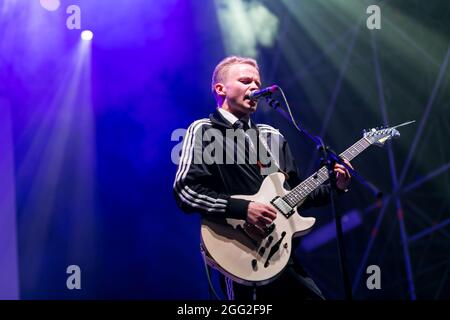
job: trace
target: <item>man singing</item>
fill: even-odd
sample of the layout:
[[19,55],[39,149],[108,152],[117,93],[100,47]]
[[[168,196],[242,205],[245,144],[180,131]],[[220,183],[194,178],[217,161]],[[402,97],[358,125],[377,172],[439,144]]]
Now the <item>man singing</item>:
[[[241,219],[262,230],[272,223],[279,212],[271,205],[230,197],[234,195],[251,195],[257,193],[265,177],[272,172],[284,172],[288,186],[292,188],[301,183],[296,165],[287,142],[278,130],[266,124],[256,124],[250,117],[257,109],[257,102],[249,98],[249,94],[261,87],[258,63],[254,59],[234,56],[230,56],[222,60],[215,68],[212,78],[212,91],[218,107],[208,118],[195,121],[190,125],[184,138],[180,161],[174,184],[174,193],[178,206],[186,213],[196,212],[202,215],[226,218]],[[257,287],[256,298],[262,300],[286,298],[301,299],[325,299],[317,286],[300,265],[293,255],[281,275],[267,285]],[[254,288],[234,282],[226,276],[222,276],[222,286],[228,299],[249,300],[255,297]],[[305,202],[300,207],[301,211],[313,206],[323,206],[329,203],[330,185],[322,185],[309,194]],[[338,194],[345,192],[350,182],[350,174],[344,166],[336,164],[334,169]],[[244,132],[245,143],[241,143],[228,134],[230,130]],[[211,143],[215,145],[213,152],[204,152]],[[216,149],[217,145],[221,146],[221,153]]]

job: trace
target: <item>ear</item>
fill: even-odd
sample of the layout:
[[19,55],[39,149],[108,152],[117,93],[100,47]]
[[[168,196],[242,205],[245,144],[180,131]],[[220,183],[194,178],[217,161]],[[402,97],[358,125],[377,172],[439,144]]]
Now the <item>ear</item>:
[[222,83],[216,83],[214,86],[215,92],[217,96],[222,98],[223,99],[225,98],[226,94],[226,88],[224,84]]

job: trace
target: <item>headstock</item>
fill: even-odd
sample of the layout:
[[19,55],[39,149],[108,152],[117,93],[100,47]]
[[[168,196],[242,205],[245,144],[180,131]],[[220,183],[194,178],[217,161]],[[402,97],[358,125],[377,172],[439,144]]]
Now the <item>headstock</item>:
[[374,144],[378,146],[383,146],[386,141],[391,139],[394,138],[398,138],[400,135],[399,131],[396,128],[403,126],[408,125],[415,122],[415,120],[411,121],[409,121],[390,128],[386,127],[381,127],[373,128],[369,130],[364,130],[363,134],[366,139],[371,143],[369,144]]
[[373,128],[369,130],[364,130],[364,138],[365,138],[372,144],[382,147],[388,139],[389,140],[393,138],[397,138],[401,135],[400,134],[398,130],[394,128],[386,128],[376,127],[378,128]]

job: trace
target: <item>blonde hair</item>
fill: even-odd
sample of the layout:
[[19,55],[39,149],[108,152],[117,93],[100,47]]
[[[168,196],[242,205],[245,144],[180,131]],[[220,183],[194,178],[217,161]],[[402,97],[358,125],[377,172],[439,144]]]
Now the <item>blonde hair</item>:
[[252,58],[247,57],[233,56],[229,56],[220,61],[215,68],[212,77],[212,82],[211,86],[212,92],[217,101],[217,96],[215,90],[215,84],[219,83],[224,81],[226,74],[231,66],[237,64],[246,64],[250,65],[254,67],[259,71],[259,67],[256,60]]

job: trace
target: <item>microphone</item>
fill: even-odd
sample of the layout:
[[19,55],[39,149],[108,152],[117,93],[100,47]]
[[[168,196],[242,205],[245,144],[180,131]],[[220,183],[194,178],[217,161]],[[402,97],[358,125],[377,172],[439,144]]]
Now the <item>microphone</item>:
[[280,88],[276,85],[272,85],[272,86],[262,89],[253,91],[248,95],[245,97],[252,100],[256,100],[262,97],[264,97],[270,95],[278,90]]

